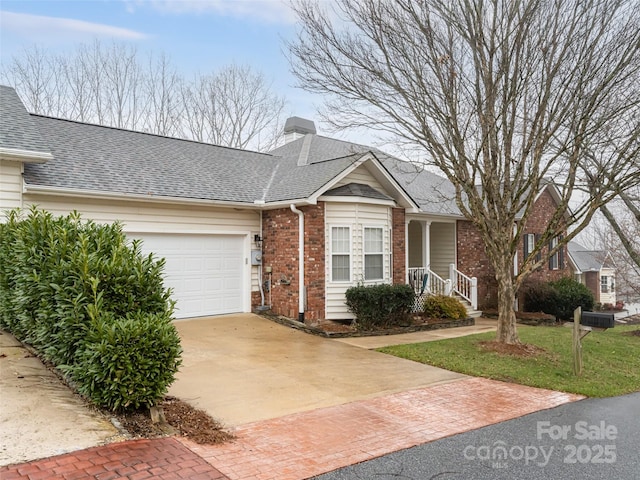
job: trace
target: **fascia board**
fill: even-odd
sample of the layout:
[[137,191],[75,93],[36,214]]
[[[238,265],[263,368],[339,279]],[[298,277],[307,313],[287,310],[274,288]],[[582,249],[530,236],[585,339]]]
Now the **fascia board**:
[[11,161],[19,161],[24,163],[43,164],[54,158],[52,154],[48,152],[16,149],[0,147],[0,158]]

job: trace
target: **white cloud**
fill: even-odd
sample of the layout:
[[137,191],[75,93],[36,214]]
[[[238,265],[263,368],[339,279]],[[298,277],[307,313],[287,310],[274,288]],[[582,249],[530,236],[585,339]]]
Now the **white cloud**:
[[3,30],[9,30],[16,34],[34,39],[43,39],[51,41],[59,40],[63,38],[67,40],[78,40],[87,38],[104,37],[126,40],[139,40],[147,38],[147,34],[124,28],[68,18],[42,16],[4,11],[0,11],[0,23]]
[[139,6],[145,6],[149,5],[161,12],[179,14],[186,14],[190,13],[201,14],[209,13],[240,18],[245,18],[272,23],[278,23],[293,24],[296,19],[288,0],[133,0]]

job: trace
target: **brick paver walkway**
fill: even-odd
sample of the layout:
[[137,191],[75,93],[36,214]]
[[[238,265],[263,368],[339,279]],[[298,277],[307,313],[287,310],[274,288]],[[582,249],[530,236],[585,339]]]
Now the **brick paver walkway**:
[[240,426],[234,431],[238,438],[235,442],[216,446],[199,446],[181,438],[183,443],[214,465],[232,480],[300,480],[420,444],[514,418],[584,398],[580,396],[477,378],[471,378],[448,383],[306,412]]
[[233,442],[216,446],[202,446],[180,438],[168,438],[123,442],[15,466],[0,468],[1,480],[24,479],[97,479],[102,480],[123,479],[138,480],[147,478],[160,479],[300,480],[395,451],[553,407],[584,398],[580,396],[477,378],[469,378],[448,383],[291,415],[275,419],[243,425],[234,429],[237,439]]
[[136,480],[150,479],[167,480],[228,480],[218,470],[174,438],[156,438],[121,442],[89,449],[14,466],[0,468],[0,479],[5,480],[19,479],[24,480],[73,480],[86,479],[109,480],[121,479]]

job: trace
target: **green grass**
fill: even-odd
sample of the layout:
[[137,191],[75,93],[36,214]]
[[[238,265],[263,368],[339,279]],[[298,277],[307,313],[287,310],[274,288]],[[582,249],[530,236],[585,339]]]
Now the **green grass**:
[[580,377],[574,376],[572,368],[572,332],[571,328],[517,326],[521,342],[544,348],[545,352],[532,357],[523,358],[499,354],[484,350],[477,343],[495,339],[495,333],[480,334],[439,341],[379,348],[378,351],[419,362],[470,375],[595,397],[606,397],[620,395],[640,390],[640,336],[624,335],[628,332],[638,330],[639,326],[619,326],[603,332],[593,332],[582,339],[583,353],[583,372]]

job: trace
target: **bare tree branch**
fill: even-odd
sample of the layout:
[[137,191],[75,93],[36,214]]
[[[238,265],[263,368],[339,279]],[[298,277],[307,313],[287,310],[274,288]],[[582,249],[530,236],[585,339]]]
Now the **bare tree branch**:
[[282,130],[285,99],[274,93],[263,74],[247,66],[232,65],[206,76],[199,76],[189,83],[179,75],[166,56],[149,57],[147,62],[142,62],[136,49],[126,44],[112,43],[106,46],[97,41],[88,45],[80,45],[74,54],[64,57],[55,56],[38,47],[29,48],[20,57],[15,57],[2,73],[7,82],[15,87],[30,112],[128,129],[138,129],[161,135],[180,135],[199,141],[240,148],[252,148],[258,150],[269,150],[275,147]]
[[[640,73],[640,4],[630,0],[548,0],[424,1],[340,0],[332,13],[320,2],[301,0],[294,5],[301,27],[298,38],[288,45],[293,71],[303,88],[328,96],[326,119],[338,128],[366,127],[389,135],[402,143],[416,145],[426,153],[426,162],[438,168],[455,186],[458,208],[479,229],[499,285],[499,341],[517,343],[513,305],[518,287],[541,262],[534,260],[551,239],[570,230],[548,255],[553,255],[588,224],[595,211],[640,179],[631,159],[636,155],[640,128],[638,117]],[[547,228],[517,275],[513,273],[513,263],[536,195],[551,177],[560,189],[560,200]],[[601,167],[584,174],[583,158],[595,145],[607,145]],[[578,200],[576,192],[589,191]]]

